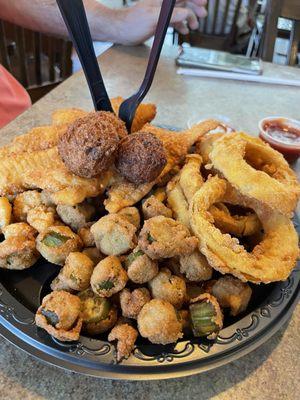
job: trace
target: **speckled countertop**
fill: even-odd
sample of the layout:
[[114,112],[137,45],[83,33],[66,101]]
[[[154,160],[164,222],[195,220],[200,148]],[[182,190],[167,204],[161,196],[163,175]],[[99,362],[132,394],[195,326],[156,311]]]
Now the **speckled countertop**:
[[[289,322],[267,342],[255,351],[230,364],[197,376],[166,381],[134,382],[103,380],[66,372],[44,364],[16,348],[4,339],[0,337],[0,399],[26,400],[49,399],[141,399],[198,399],[244,399],[297,399],[300,391],[299,375],[300,371],[300,307],[299,304]],[[229,117],[232,125],[253,134],[257,134],[257,122],[262,118],[269,115],[283,115],[299,119],[300,88],[271,86],[252,83],[213,80],[179,76],[175,74],[174,58],[177,53],[165,49],[164,56],[160,62],[157,74],[147,100],[155,102],[158,107],[157,123],[185,127],[187,120],[219,114]],[[72,107],[93,108],[83,74],[79,72],[54,90],[8,126],[0,131],[0,143],[4,144],[14,136],[25,132],[33,126],[48,124],[51,112],[57,108]],[[99,59],[110,96],[122,95],[127,96],[136,90],[142,78],[145,67],[147,51],[147,47],[131,48],[116,47],[110,50]],[[300,79],[300,69],[265,64],[265,73],[274,76],[282,76]]]

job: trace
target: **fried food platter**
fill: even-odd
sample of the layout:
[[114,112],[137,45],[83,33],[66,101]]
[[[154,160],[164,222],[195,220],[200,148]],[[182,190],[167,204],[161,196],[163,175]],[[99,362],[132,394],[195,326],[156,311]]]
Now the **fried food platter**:
[[[150,124],[156,113],[155,105],[142,104],[137,111],[132,132],[128,135],[120,120],[110,113],[89,113],[76,109],[59,110],[52,115],[52,126],[34,128],[27,134],[15,138],[11,144],[0,149],[2,168],[0,175],[0,225],[2,233],[0,244],[0,334],[22,349],[41,360],[65,369],[99,377],[136,380],[169,378],[190,375],[220,366],[240,357],[256,348],[273,335],[290,317],[299,297],[300,276],[297,220],[292,218],[300,191],[296,176],[281,155],[260,140],[239,132],[224,133],[224,124],[210,119],[182,132]],[[117,111],[122,99],[112,99],[113,108]],[[223,159],[227,151],[232,158]]]

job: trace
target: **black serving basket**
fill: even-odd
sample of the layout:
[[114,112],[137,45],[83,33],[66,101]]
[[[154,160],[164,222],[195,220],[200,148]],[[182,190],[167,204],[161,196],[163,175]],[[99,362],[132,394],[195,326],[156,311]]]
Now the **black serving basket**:
[[0,334],[18,347],[41,360],[68,370],[104,378],[137,380],[164,379],[190,375],[211,369],[227,363],[244,355],[256,348],[274,334],[290,317],[299,297],[300,279],[300,264],[298,264],[286,281],[265,285],[253,285],[253,295],[247,311],[244,315],[234,318],[226,316],[224,329],[220,333],[215,341],[211,341],[201,338],[186,338],[173,345],[154,345],[147,341],[140,339],[129,359],[119,364],[115,363],[115,347],[103,337],[95,339],[81,336],[79,342],[61,342],[48,335],[44,330],[37,328],[34,322],[34,314],[40,303],[41,299],[49,290],[49,284],[59,271],[58,267],[42,259],[37,264],[29,269],[22,271],[0,270]]

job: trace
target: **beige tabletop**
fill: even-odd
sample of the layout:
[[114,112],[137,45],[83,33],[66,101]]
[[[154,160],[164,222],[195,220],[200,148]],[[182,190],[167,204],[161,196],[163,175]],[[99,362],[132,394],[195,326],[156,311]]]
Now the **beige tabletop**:
[[[0,399],[90,399],[167,399],[242,399],[299,399],[300,387],[299,378],[300,370],[300,306],[298,305],[289,323],[257,350],[230,364],[200,375],[166,381],[140,382],[118,382],[93,378],[66,372],[44,364],[16,348],[4,339],[0,338]],[[257,124],[261,118],[271,115],[282,115],[300,119],[300,89],[284,86],[269,86],[262,84],[227,81],[178,76],[173,62],[177,51],[165,49],[152,87],[147,100],[157,103],[158,113],[155,122],[184,128],[189,120],[217,114],[228,117],[235,128],[243,130],[255,135],[258,133]],[[80,107],[90,110],[92,105],[83,74],[79,72],[66,81],[37,103],[29,110],[9,125],[0,131],[0,143],[4,144],[14,136],[25,132],[33,126],[49,123],[51,112],[57,108],[70,107]],[[115,47],[100,57],[100,63],[110,96],[127,96],[137,89],[143,75],[148,49],[144,47],[132,48]],[[282,76],[300,79],[300,69],[265,64],[265,73],[271,76]]]

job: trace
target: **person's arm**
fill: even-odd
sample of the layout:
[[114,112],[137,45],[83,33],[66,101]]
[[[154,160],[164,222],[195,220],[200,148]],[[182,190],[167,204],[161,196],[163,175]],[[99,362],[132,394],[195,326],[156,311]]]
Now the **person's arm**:
[[[154,32],[162,0],[144,0],[129,8],[117,9],[112,9],[105,6],[94,0],[85,0],[84,3],[93,40],[108,41],[123,44],[136,44],[142,42],[151,36]],[[32,30],[59,36],[68,37],[66,28],[55,0],[22,0],[14,1],[0,0],[0,18]],[[186,20],[191,29],[196,29],[198,25],[197,18],[205,16],[206,12],[203,6],[206,4],[206,0],[194,0],[184,2],[185,6],[181,6],[182,1],[178,0],[178,5],[174,11],[171,22],[180,30],[186,30],[185,22]]]

